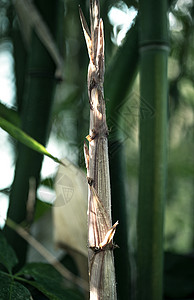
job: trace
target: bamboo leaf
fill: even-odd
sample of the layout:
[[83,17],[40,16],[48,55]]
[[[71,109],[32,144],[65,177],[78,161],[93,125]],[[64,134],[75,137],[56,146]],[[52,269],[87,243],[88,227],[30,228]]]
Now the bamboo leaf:
[[[8,271],[10,273],[12,272],[12,268],[18,263],[18,260],[14,251],[9,245],[3,235],[0,232],[0,264],[2,264]],[[0,299],[2,299],[1,296]],[[0,289],[1,291],[1,287]]]
[[57,282],[55,281],[54,281],[52,286],[51,286],[47,284],[45,285],[41,283],[32,281],[27,281],[28,283],[37,289],[45,295],[51,300],[70,300],[68,299],[75,300],[82,300],[84,299],[80,294],[79,292],[72,289],[67,289],[69,288],[63,289],[61,287],[61,289],[57,286]]
[[25,132],[6,120],[4,118],[0,117],[0,127],[8,133],[17,140],[28,147],[40,153],[49,157],[55,161],[55,162],[63,164],[57,157],[55,157],[47,151],[45,147],[39,143],[34,139],[27,134]]
[[63,282],[63,278],[51,265],[43,263],[30,263],[25,266],[17,275],[29,275],[35,280],[33,281],[28,280],[27,282],[31,285],[33,286],[46,295],[49,299],[54,300],[67,300],[65,299],[79,300],[83,299],[82,295],[77,291],[69,288],[64,287]]
[[0,117],[4,118],[8,121],[12,122],[14,125],[19,127],[20,125],[20,119],[18,113],[14,109],[7,106],[1,102],[0,103]]
[[7,274],[2,274],[4,273],[0,272],[0,299],[3,300],[18,300],[16,299],[25,300],[32,300],[31,295],[27,288],[26,288],[21,284],[17,282],[13,281],[13,280],[12,276],[8,276]]

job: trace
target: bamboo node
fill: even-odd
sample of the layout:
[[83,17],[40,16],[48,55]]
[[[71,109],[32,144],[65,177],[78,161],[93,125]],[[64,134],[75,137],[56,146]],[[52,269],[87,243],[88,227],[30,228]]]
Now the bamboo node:
[[101,252],[99,251],[111,250],[115,250],[113,249],[118,248],[118,246],[113,244],[113,239],[116,229],[116,228],[119,223],[118,220],[108,231],[103,241],[97,246],[90,246],[90,250],[91,249],[96,253]]
[[117,244],[111,243],[109,244],[108,244],[104,246],[101,248],[99,248],[99,246],[95,247],[96,246],[92,246],[88,247],[96,254],[99,253],[103,251],[111,251],[117,248],[120,248]]
[[87,178],[88,183],[91,187],[94,181],[91,177],[87,177]]
[[98,132],[94,129],[92,129],[92,135],[87,135],[86,138],[89,142],[93,141],[98,135]]

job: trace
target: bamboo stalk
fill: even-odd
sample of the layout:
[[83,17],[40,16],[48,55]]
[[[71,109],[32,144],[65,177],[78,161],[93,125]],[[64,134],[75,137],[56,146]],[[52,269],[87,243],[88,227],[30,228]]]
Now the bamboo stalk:
[[89,186],[88,211],[88,244],[89,248],[88,255],[90,288],[90,299],[116,299],[116,288],[113,249],[113,238],[118,221],[111,227],[112,222],[111,215],[111,203],[110,182],[108,152],[108,140],[107,142],[108,131],[106,121],[106,117],[103,86],[104,80],[104,36],[102,19],[100,19],[100,9],[98,0],[90,0],[90,10],[91,36],[81,9],[80,16],[87,46],[90,60],[88,72],[88,89],[90,108],[90,132],[87,138],[89,142],[89,151],[85,143],[85,153],[87,170],[87,174]]
[[[159,0],[156,5],[155,0],[140,0],[140,7],[140,91],[142,100],[140,104],[140,164],[139,187],[138,220],[138,249],[137,253],[138,269],[138,300],[161,300],[163,292],[163,223],[165,195],[166,169],[167,137],[167,70],[168,50],[167,13],[167,1]],[[149,118],[144,118],[144,110],[146,104],[153,109],[154,115]]]
[[[48,136],[48,132],[56,84],[55,75],[55,64],[47,50],[41,42],[33,30],[31,41],[31,50],[29,54],[26,75],[25,88],[23,92],[23,98],[21,110],[21,126],[24,131],[43,145],[46,143]],[[14,179],[10,195],[10,202],[8,212],[8,216],[14,221],[19,224],[26,220],[26,203],[28,199],[29,187],[29,178],[35,178],[37,188],[39,181],[43,156],[38,153],[19,143]],[[61,7],[62,3],[61,1],[55,1],[55,3],[51,0],[47,1],[47,6],[45,6],[44,0],[34,1],[37,6],[42,12],[43,18],[49,25],[51,31],[55,36],[57,29],[57,8]],[[19,259],[18,270],[25,263],[27,250],[27,242],[5,225],[4,232],[8,241],[14,249]]]
[[[111,153],[109,157],[110,163],[111,191],[112,197],[112,213],[113,219],[119,219],[119,233],[116,237],[116,243],[122,246],[119,251],[115,251],[114,255],[115,259],[115,266],[117,286],[117,295],[120,300],[132,299],[134,291],[133,285],[135,276],[130,264],[132,256],[131,249],[129,242],[129,229],[127,225],[127,218],[129,218],[127,211],[127,202],[130,201],[130,196],[126,189],[126,162],[125,153],[127,149],[125,149],[125,143],[123,143],[122,131],[119,125],[122,117],[120,113],[118,113],[118,107],[120,109],[127,95],[132,88],[137,73],[138,63],[138,23],[136,18],[136,23],[127,34],[123,44],[118,49],[106,71],[105,82],[105,97],[112,100],[107,102],[107,117],[108,128],[112,128],[109,135],[109,153]],[[114,153],[110,149],[116,149]]]

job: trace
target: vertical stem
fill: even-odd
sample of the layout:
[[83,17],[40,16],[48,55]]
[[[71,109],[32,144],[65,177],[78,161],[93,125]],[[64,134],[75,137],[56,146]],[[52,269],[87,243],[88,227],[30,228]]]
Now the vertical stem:
[[120,247],[119,251],[115,251],[114,255],[115,259],[115,266],[117,285],[117,292],[119,300],[131,299],[133,291],[132,288],[132,279],[130,265],[130,249],[128,241],[129,235],[129,229],[127,226],[127,219],[129,216],[127,212],[127,202],[130,201],[130,195],[127,194],[126,189],[126,172],[125,149],[125,143],[123,143],[122,131],[119,125],[121,120],[121,114],[117,112],[120,110],[126,96],[132,86],[137,73],[138,61],[138,32],[137,19],[136,24],[131,28],[126,37],[122,46],[118,48],[117,52],[109,66],[105,78],[105,98],[112,100],[107,102],[108,128],[111,128],[109,135],[109,151],[111,184],[112,202],[112,215],[115,220],[119,219],[119,230],[116,236],[116,242]]
[[91,36],[81,9],[80,14],[83,29],[86,40],[90,61],[88,72],[88,89],[90,108],[90,133],[87,138],[89,142],[89,152],[85,144],[85,153],[89,188],[88,209],[88,242],[89,250],[88,254],[89,264],[90,299],[108,299],[112,300],[116,299],[116,289],[113,250],[114,246],[112,240],[118,221],[111,227],[112,222],[111,217],[111,203],[110,182],[108,152],[108,142],[107,138],[108,132],[107,127],[103,86],[104,80],[104,36],[102,19],[100,19],[100,10],[99,1],[95,0],[90,0],[90,10]]
[[[25,87],[21,109],[22,129],[31,136],[44,145],[45,145],[48,135],[48,130],[50,123],[50,118],[54,95],[55,87],[57,82],[54,76],[55,70],[55,65],[47,50],[37,36],[33,31],[31,41],[31,47],[28,59]],[[36,184],[35,190],[38,186],[42,161],[42,155],[19,143],[14,179],[10,196],[10,202],[7,216],[17,223],[23,223],[26,219],[26,204],[28,199],[29,187],[29,179],[34,177]],[[35,1],[35,2],[40,10],[44,19],[49,25],[51,31],[54,35],[56,32],[57,8],[63,3],[59,0],[55,2],[49,0],[46,7],[44,0]],[[15,232],[7,226],[4,227],[4,232],[9,242],[16,252],[19,259],[18,269],[25,263],[27,251],[27,242],[24,240]]]
[[[140,164],[139,187],[138,220],[138,251],[137,255],[138,263],[138,300],[161,300],[163,291],[163,220],[164,210],[166,174],[167,131],[167,70],[168,48],[167,19],[167,0],[159,0],[157,3],[153,0],[140,0],[140,94],[141,92],[140,105]],[[153,115],[148,117],[145,115],[149,107],[154,111]]]

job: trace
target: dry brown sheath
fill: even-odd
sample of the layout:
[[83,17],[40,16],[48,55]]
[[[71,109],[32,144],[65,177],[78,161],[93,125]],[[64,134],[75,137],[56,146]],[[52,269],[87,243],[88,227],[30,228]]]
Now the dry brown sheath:
[[90,107],[90,131],[87,137],[89,144],[89,152],[86,145],[84,146],[88,181],[89,185],[88,208],[88,241],[89,251],[88,255],[89,263],[90,287],[90,299],[106,300],[113,300],[117,299],[116,294],[116,289],[115,274],[113,252],[113,238],[118,221],[112,227],[111,212],[111,203],[110,182],[108,152],[108,140],[107,142],[108,131],[107,127],[103,86],[104,80],[104,41],[103,22],[100,18],[99,0],[90,0],[90,11],[91,33],[90,32],[83,14],[80,8],[80,16],[89,56],[90,61],[88,69],[88,91]]

